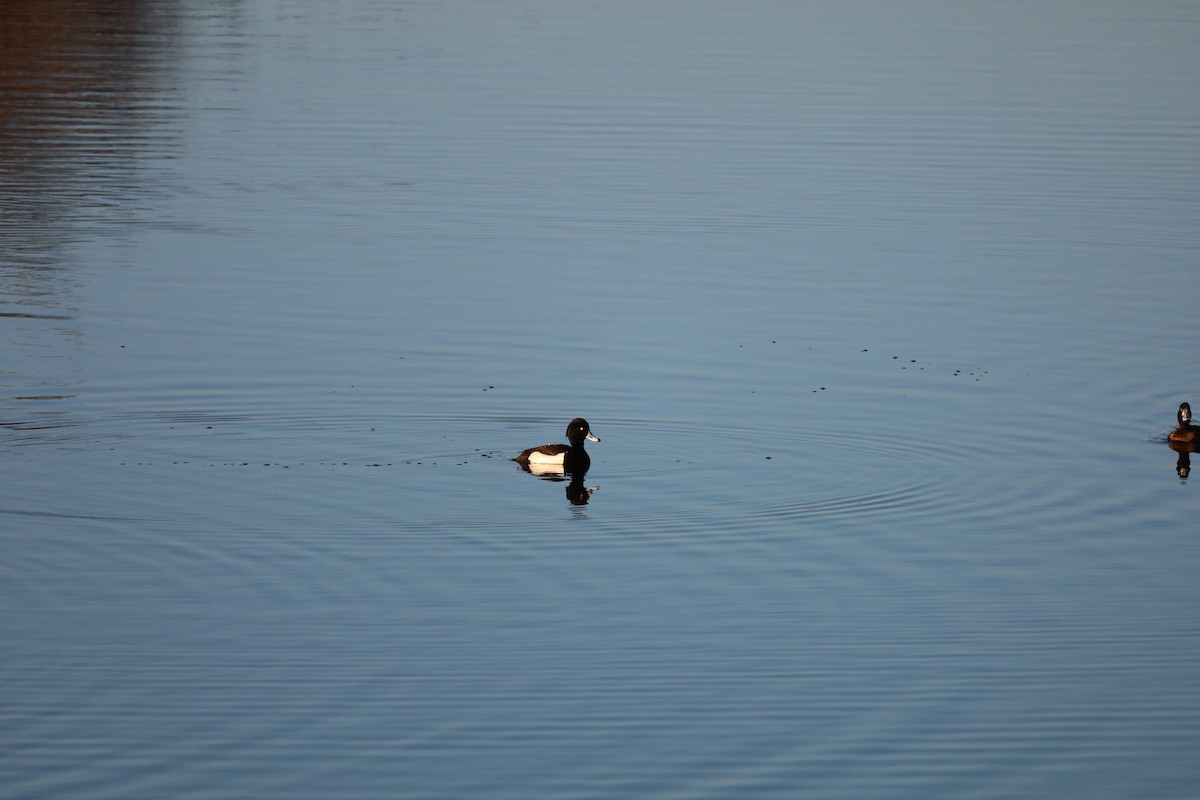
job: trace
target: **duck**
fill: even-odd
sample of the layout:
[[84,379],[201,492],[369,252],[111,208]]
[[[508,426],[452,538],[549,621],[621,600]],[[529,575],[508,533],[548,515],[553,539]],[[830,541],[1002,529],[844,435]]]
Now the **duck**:
[[1200,442],[1200,428],[1190,425],[1191,411],[1189,403],[1185,402],[1180,405],[1177,413],[1178,427],[1168,435],[1168,441],[1174,443],[1191,444]]
[[600,438],[591,433],[589,423],[581,418],[575,418],[567,426],[566,435],[570,444],[547,444],[523,450],[513,460],[527,468],[533,466],[544,468],[549,467],[558,467],[564,472],[586,472],[590,465],[590,458],[584,447],[584,441],[601,442]]

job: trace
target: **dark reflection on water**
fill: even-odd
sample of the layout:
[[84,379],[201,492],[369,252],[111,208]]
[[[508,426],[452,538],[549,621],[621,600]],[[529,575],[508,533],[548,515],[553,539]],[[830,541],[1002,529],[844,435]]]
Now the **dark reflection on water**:
[[[11,0],[0,11],[0,321],[0,343],[8,343],[8,357],[0,375],[0,389],[10,391],[20,408],[0,413],[0,419],[15,414],[49,418],[63,414],[54,404],[77,395],[81,383],[78,357],[84,345],[84,332],[75,322],[80,312],[72,248],[100,236],[121,235],[121,225],[137,221],[167,190],[159,164],[172,157],[180,145],[176,68],[182,35],[180,3],[169,0]],[[49,429],[74,423],[17,423],[20,430]]]
[[177,140],[172,86],[180,36],[179,4],[165,0],[121,0],[103,3],[86,0],[17,0],[5,3],[0,24],[0,175],[0,235],[6,263],[51,267],[58,249],[81,234],[79,228],[136,215],[130,199],[158,191],[145,174],[147,159],[168,157]]
[[1191,447],[1177,444],[1172,444],[1171,449],[1175,450],[1178,455],[1176,463],[1176,472],[1181,479],[1186,480],[1190,474],[1191,463],[1190,459]]
[[553,483],[561,483],[566,482],[565,493],[570,504],[576,506],[586,505],[589,501],[591,494],[600,487],[586,487],[585,482],[587,470],[568,472],[549,471],[524,464],[519,467],[521,471],[538,476],[541,480]]
[[1169,442],[1168,445],[1177,454],[1176,465],[1176,472],[1179,477],[1186,481],[1190,474],[1191,464],[1191,453],[1200,452],[1200,444],[1194,443],[1185,443]]

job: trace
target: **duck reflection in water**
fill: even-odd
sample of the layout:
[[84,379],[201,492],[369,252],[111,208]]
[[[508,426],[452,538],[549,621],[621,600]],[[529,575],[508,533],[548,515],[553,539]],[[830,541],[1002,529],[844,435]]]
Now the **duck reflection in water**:
[[588,504],[591,493],[597,491],[599,487],[586,487],[583,482],[587,473],[580,471],[565,473],[558,469],[550,469],[540,466],[522,464],[520,469],[537,476],[544,480],[554,482],[569,482],[565,490],[568,501],[573,505],[579,506]]
[[583,482],[590,465],[590,457],[585,450],[584,441],[600,442],[599,438],[591,433],[589,423],[581,418],[576,418],[567,425],[566,435],[570,444],[548,444],[526,449],[514,458],[524,471],[534,474],[545,480],[560,482],[571,478],[565,492],[572,505],[583,505],[587,503],[590,495],[596,488],[586,488]]
[[1190,453],[1195,452],[1200,452],[1200,427],[1190,425],[1192,415],[1189,403],[1185,402],[1180,405],[1177,414],[1178,427],[1168,435],[1168,444],[1178,455],[1176,470],[1180,478],[1186,479],[1190,472]]

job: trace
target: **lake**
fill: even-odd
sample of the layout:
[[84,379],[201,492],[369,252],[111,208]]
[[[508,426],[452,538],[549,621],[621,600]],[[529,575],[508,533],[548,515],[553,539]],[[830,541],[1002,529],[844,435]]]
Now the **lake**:
[[[1167,441],[1180,402],[1200,403],[1194,270],[1200,241],[1200,5],[1162,0],[1145,3],[578,3],[48,0],[6,4],[0,41],[0,793],[9,798],[1193,798],[1200,781],[1199,479]],[[571,418],[584,417],[597,437],[587,474],[529,474],[511,460],[522,448],[564,440]]]

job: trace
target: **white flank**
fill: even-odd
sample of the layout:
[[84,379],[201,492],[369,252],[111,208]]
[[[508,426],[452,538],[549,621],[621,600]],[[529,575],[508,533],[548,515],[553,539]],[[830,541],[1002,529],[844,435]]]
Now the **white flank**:
[[564,462],[565,453],[560,453],[552,455],[545,454],[535,450],[529,457],[528,463],[531,465],[555,465],[562,466]]

